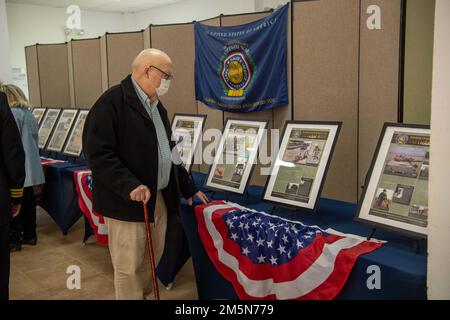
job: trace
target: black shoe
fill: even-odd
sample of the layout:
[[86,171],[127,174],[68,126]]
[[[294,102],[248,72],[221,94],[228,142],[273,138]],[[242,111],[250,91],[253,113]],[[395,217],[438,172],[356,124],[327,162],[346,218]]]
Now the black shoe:
[[21,242],[23,246],[24,245],[28,245],[35,246],[37,243],[37,238],[28,238],[24,237]]
[[22,247],[21,243],[10,243],[9,248],[10,248],[10,252],[19,251],[21,251]]

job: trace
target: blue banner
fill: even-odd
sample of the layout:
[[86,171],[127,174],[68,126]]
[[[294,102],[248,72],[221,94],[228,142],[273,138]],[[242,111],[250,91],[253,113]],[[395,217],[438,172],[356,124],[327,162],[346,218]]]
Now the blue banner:
[[231,112],[249,112],[265,110],[288,104],[287,75],[287,42],[286,37],[288,5],[285,6],[264,18],[252,23],[238,26],[226,27],[207,26],[200,23],[195,23],[195,77],[196,99],[213,108]]

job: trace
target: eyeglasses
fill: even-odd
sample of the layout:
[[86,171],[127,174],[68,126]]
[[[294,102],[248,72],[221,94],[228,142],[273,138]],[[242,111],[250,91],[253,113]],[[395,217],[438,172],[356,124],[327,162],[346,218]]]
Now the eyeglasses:
[[148,70],[153,67],[154,68],[159,71],[165,76],[162,77],[166,80],[171,80],[173,79],[173,75],[168,74],[157,67],[153,65],[150,65],[148,69]]

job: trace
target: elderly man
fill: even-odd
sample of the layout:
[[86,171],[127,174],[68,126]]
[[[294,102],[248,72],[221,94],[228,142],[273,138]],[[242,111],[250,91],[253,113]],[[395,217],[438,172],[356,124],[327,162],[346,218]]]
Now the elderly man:
[[[116,299],[144,299],[151,291],[151,278],[144,220],[143,205],[147,206],[150,220],[155,222],[157,247],[161,248],[165,229],[165,219],[179,215],[179,195],[182,194],[191,205],[194,196],[204,202],[208,201],[205,195],[197,189],[186,170],[180,165],[173,164],[170,150],[176,146],[171,140],[171,131],[166,109],[158,99],[168,91],[172,75],[173,64],[168,55],[157,49],[145,49],[132,62],[132,74],[128,76],[119,84],[106,91],[93,106],[86,120],[83,135],[83,147],[85,156],[93,177],[93,205],[95,210],[105,216],[108,229],[109,247],[114,269],[114,279]],[[162,250],[157,250],[157,260]]]

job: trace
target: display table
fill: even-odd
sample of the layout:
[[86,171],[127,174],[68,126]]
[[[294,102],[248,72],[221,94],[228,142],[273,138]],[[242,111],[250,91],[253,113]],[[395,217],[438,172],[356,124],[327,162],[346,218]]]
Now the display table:
[[64,235],[66,235],[71,226],[83,215],[78,205],[78,201],[73,174],[74,170],[79,170],[86,167],[85,165],[66,162],[62,163],[48,164],[44,166],[44,170],[46,182],[44,187],[42,200],[38,203],[42,208],[46,210],[56,223]]
[[[349,279],[337,299],[426,299],[426,243],[420,243],[421,252],[417,255],[414,249],[412,240],[396,233],[379,229],[375,234],[375,238],[389,241],[379,249],[360,257],[351,273]],[[194,209],[183,200],[181,214],[182,222],[188,241],[194,267],[199,299],[238,299],[233,287],[215,268],[208,256],[199,237],[197,223],[194,213]],[[366,236],[372,231],[370,227],[353,220],[356,210],[356,205],[332,200],[321,199],[319,204],[317,213],[312,214],[280,208],[276,209],[273,214],[292,220],[298,220],[310,225],[317,225],[323,229],[332,228],[341,232]],[[250,187],[248,197],[232,196],[228,200],[250,208],[267,212],[271,212],[272,206],[261,201],[262,187]],[[371,274],[367,271],[369,266],[379,266],[381,275],[381,289],[370,290],[367,286],[367,281]],[[206,175],[193,173],[194,180],[198,186],[202,186]],[[228,199],[225,194],[215,193],[214,199]]]

